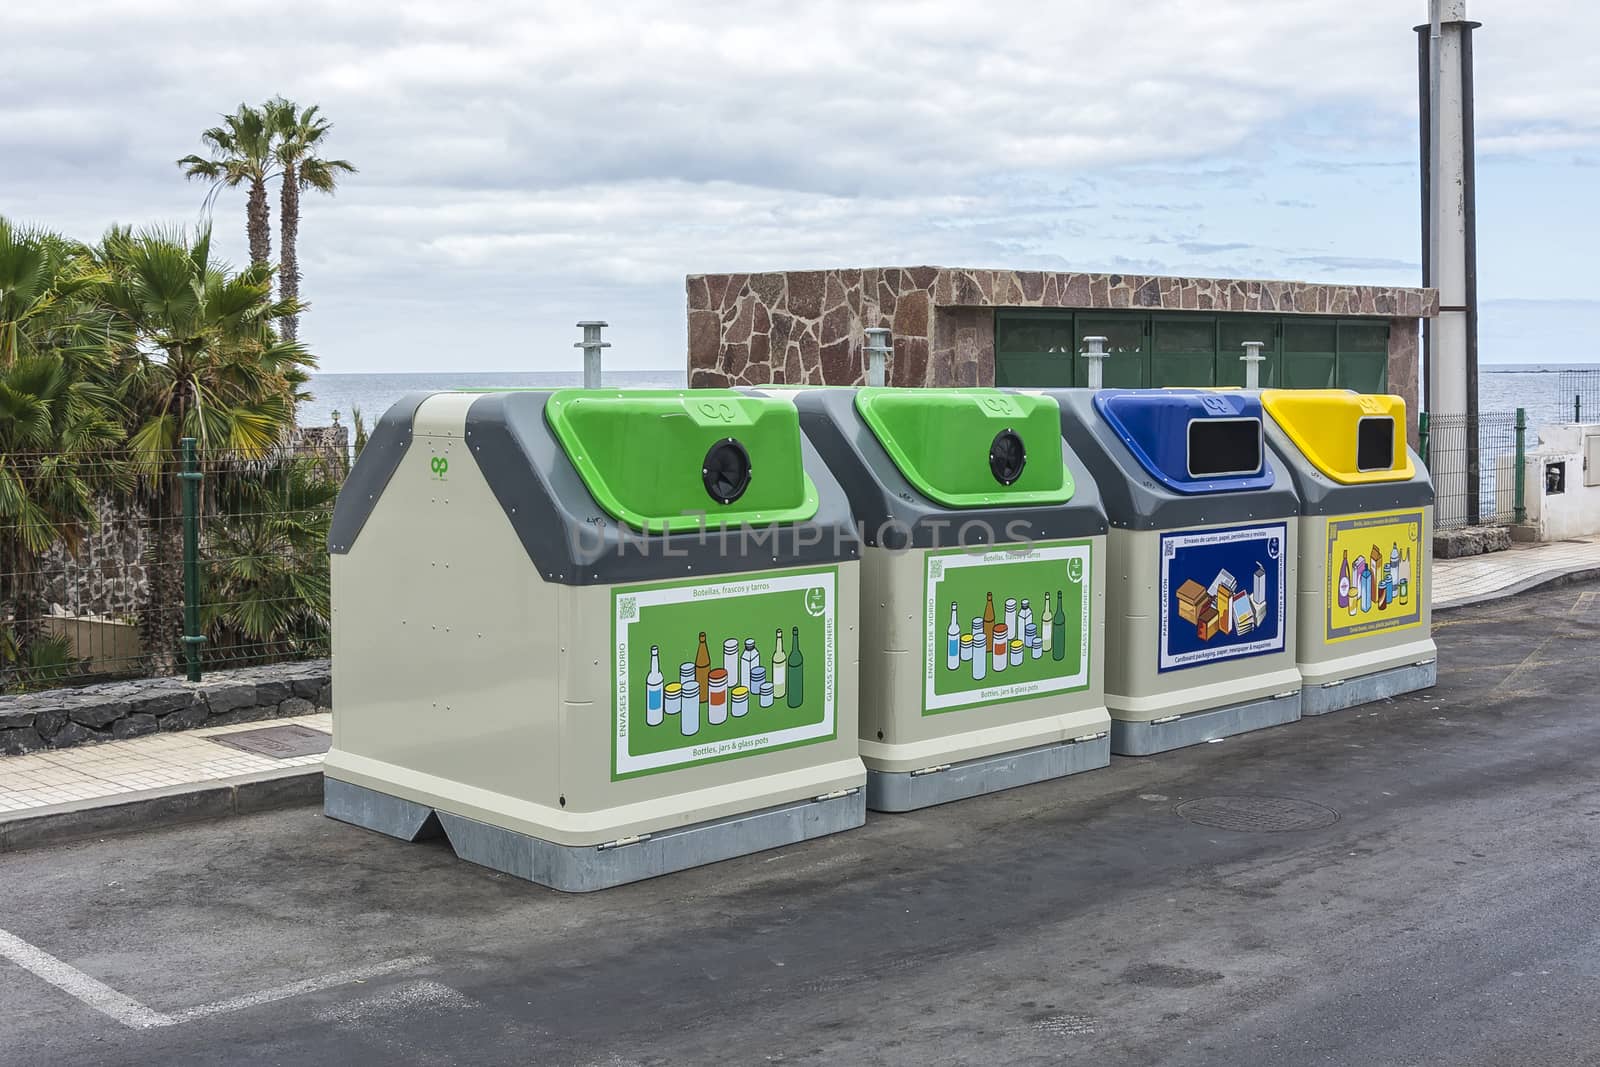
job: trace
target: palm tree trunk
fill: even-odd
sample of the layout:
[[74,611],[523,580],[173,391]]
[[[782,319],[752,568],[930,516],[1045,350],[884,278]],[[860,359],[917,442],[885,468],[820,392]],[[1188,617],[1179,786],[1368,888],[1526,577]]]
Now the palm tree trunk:
[[270,217],[265,183],[259,180],[252,180],[247,205],[247,234],[252,264],[264,266],[270,264]]
[[[294,161],[285,161],[281,181],[280,208],[280,250],[279,291],[280,299],[287,301],[298,297],[300,278],[297,259],[297,235],[299,219],[299,194],[297,170]],[[298,316],[293,314],[280,319],[282,335],[292,341],[298,337]]]

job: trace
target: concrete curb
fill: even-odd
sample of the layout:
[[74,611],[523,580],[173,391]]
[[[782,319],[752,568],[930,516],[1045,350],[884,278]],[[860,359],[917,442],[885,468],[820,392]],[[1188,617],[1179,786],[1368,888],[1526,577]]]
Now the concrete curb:
[[1557,569],[1539,573],[1514,584],[1482,594],[1452,601],[1445,604],[1434,605],[1432,610],[1436,613],[1455,610],[1536,590],[1550,588],[1559,588],[1600,577],[1600,568],[1586,567],[1574,569]]
[[0,854],[96,837],[111,836],[195,821],[233,816],[320,802],[324,791],[321,765],[289,767],[203,783],[178,785],[108,798],[86,800],[37,809],[0,819]]

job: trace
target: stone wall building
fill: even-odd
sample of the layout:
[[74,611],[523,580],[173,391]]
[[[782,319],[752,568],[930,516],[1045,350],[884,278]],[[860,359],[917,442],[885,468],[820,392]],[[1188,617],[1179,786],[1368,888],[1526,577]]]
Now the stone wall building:
[[900,386],[1070,386],[1083,384],[1082,337],[1107,336],[1111,355],[1105,367],[1107,386],[1222,385],[1242,383],[1241,341],[1264,341],[1263,384],[1394,392],[1406,398],[1414,439],[1417,402],[1419,320],[1438,315],[1436,289],[1063,272],[918,267],[694,275],[687,278],[688,382],[692,388],[776,383],[857,384],[865,382],[864,328],[885,326],[894,332],[888,383]]

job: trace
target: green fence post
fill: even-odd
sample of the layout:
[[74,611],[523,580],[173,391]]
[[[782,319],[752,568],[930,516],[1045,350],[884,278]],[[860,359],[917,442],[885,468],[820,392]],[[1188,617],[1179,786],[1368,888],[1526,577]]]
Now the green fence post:
[[195,438],[181,438],[182,460],[182,485],[184,620],[183,641],[188,682],[201,681],[200,645],[206,640],[200,632],[199,605],[199,488],[203,476],[198,469]]
[[1515,487],[1514,520],[1519,525],[1525,522],[1526,514],[1524,497],[1525,491],[1525,448],[1526,426],[1525,409],[1520,407],[1516,409],[1515,430]]
[[1581,393],[1574,393],[1574,423],[1581,423]]
[[1428,466],[1429,460],[1429,414],[1426,410],[1418,414],[1419,446],[1419,453],[1424,466]]

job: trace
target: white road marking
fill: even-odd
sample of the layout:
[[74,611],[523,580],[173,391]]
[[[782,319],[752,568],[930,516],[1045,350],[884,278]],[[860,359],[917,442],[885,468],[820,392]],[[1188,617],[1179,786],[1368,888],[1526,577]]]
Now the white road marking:
[[428,956],[404,957],[361,967],[352,968],[241,996],[168,1014],[150,1008],[7,931],[0,929],[0,958],[6,959],[104,1015],[129,1028],[144,1029],[177,1025],[419,967],[432,961]]
[[139,1029],[170,1025],[174,1022],[173,1018],[149,1008],[27,942],[0,928],[0,955],[92,1008],[127,1027]]
[[172,1014],[171,1023],[184,1023],[211,1016],[243,1010],[265,1004],[422,966],[430,962],[430,956],[414,956],[395,959],[362,967],[353,968],[205,1005],[189,1008]]

